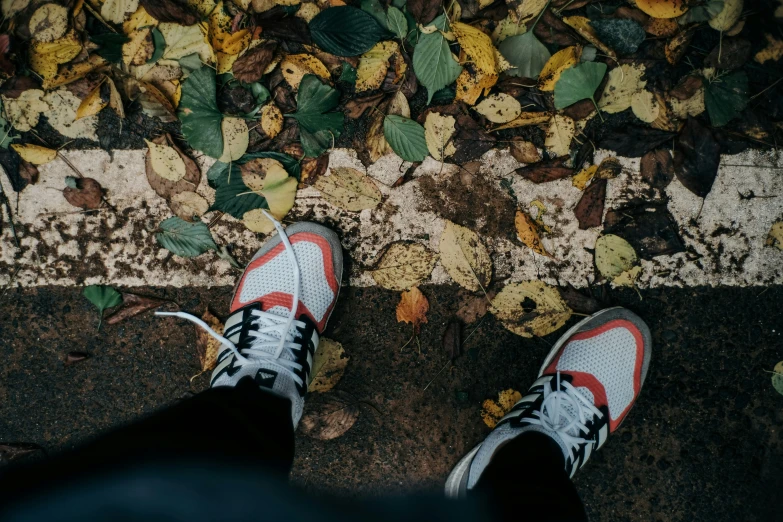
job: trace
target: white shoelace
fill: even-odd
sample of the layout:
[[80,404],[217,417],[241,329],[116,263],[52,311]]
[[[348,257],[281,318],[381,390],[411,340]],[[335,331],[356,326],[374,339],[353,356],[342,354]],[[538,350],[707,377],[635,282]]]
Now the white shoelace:
[[[594,416],[603,418],[603,413],[597,408],[568,382],[561,383],[558,371],[556,381],[557,389],[553,391],[550,382],[545,383],[543,391],[544,399],[540,409],[531,413],[535,418],[526,420],[532,424],[537,424],[558,434],[565,444],[572,456],[581,444],[593,441],[569,434],[575,427],[577,433],[589,433],[586,423]],[[570,405],[571,409],[563,407],[564,403]]]
[[259,310],[252,310],[253,322],[258,325],[258,329],[249,331],[252,341],[248,347],[241,350],[230,340],[214,331],[207,323],[194,315],[183,312],[155,312],[159,316],[173,316],[190,321],[201,327],[210,335],[232,351],[239,365],[262,361],[265,364],[273,366],[289,374],[299,386],[303,386],[303,380],[294,372],[301,371],[302,365],[292,360],[280,358],[287,349],[290,356],[295,359],[293,350],[302,346],[294,341],[300,334],[293,328],[303,328],[305,324],[296,320],[300,291],[300,271],[295,252],[281,224],[262,208],[263,213],[274,225],[285,247],[294,275],[294,286],[291,310],[287,318]]

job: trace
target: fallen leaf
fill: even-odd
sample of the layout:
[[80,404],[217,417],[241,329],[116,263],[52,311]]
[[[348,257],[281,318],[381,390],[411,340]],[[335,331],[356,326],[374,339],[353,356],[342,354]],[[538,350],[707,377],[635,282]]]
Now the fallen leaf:
[[679,30],[680,26],[675,19],[668,18],[657,18],[651,17],[644,26],[645,31],[653,36],[662,37],[670,37],[675,35]]
[[49,124],[57,131],[64,136],[73,139],[82,138],[97,141],[98,137],[96,133],[98,119],[97,116],[93,116],[82,118],[77,120],[76,113],[82,101],[70,92],[64,89],[58,89],[60,90],[50,91],[43,97],[43,101],[49,105],[46,115]]
[[321,440],[331,440],[339,437],[346,433],[355,423],[359,415],[358,405],[351,395],[344,392],[330,392],[314,396],[308,399],[305,412],[301,420],[301,431],[304,435]]
[[482,405],[481,416],[484,423],[490,428],[494,428],[501,419],[512,409],[514,405],[522,399],[521,393],[512,389],[509,389],[499,392],[497,402],[490,399],[484,401]]
[[122,296],[117,290],[110,286],[106,285],[89,285],[84,288],[83,294],[86,299],[98,309],[99,317],[98,330],[103,320],[103,314],[105,310],[122,304]]
[[772,224],[765,243],[766,246],[773,246],[783,251],[783,221],[778,221]]
[[585,294],[577,290],[568,282],[566,287],[558,287],[558,291],[563,299],[567,304],[575,313],[591,315],[605,308],[602,304],[592,297]]
[[597,147],[613,151],[619,156],[632,157],[639,157],[667,142],[669,142],[677,135],[673,133],[651,128],[631,125],[620,128],[604,134],[598,142]]
[[249,130],[244,119],[231,117],[224,117],[221,123],[221,130],[223,138],[224,148],[223,153],[218,160],[227,163],[238,160],[244,155],[247,150],[249,142]]
[[421,323],[427,323],[426,315],[429,309],[429,305],[428,301],[418,288],[414,286],[409,290],[402,292],[400,301],[396,308],[396,317],[398,322],[412,323],[414,330],[414,335],[418,334]]
[[616,58],[615,52],[608,46],[604,42],[600,40],[595,30],[592,26],[588,18],[581,16],[572,16],[568,17],[563,17],[562,21],[576,31],[579,35],[604,53],[612,58]]
[[704,66],[720,69],[729,70],[741,67],[749,60],[751,52],[751,42],[742,38],[723,38],[722,42],[714,48],[707,56],[704,61]]
[[501,125],[492,129],[493,131],[497,131],[506,129],[537,125],[550,121],[551,115],[546,112],[522,112],[517,118],[503,125]]
[[450,141],[456,131],[456,121],[453,116],[445,115],[432,111],[428,112],[424,123],[425,139],[429,153],[434,158],[439,161],[443,161],[456,152],[456,146]]
[[602,110],[609,113],[618,113],[631,107],[633,95],[645,89],[646,83],[642,78],[645,73],[645,67],[641,64],[623,64],[609,71],[606,84],[601,97],[597,103],[598,107]]
[[326,338],[321,338],[318,345],[312,364],[311,380],[308,387],[308,392],[325,392],[330,391],[341,380],[350,359],[345,353],[343,347],[339,342]]
[[271,102],[263,106],[260,113],[261,117],[260,127],[268,138],[274,138],[279,134],[283,127],[283,116],[279,108],[272,102]]
[[578,63],[582,53],[582,46],[576,45],[567,47],[557,52],[547,61],[538,78],[538,86],[541,91],[554,91],[556,84],[560,78],[562,72]]
[[466,324],[471,324],[484,316],[487,312],[490,305],[490,301],[495,295],[494,291],[489,291],[487,295],[478,295],[468,294],[461,290],[459,294],[460,298],[459,308],[456,314],[457,317]]
[[155,19],[161,22],[170,22],[188,26],[198,23],[200,19],[199,15],[189,6],[186,3],[175,0],[140,0],[140,4],[147,13]]
[[623,167],[619,160],[615,157],[610,156],[602,160],[597,169],[595,175],[596,178],[601,179],[613,179],[620,175],[623,169]]
[[424,25],[428,24],[439,14],[442,4],[441,0],[409,0],[406,4],[407,8],[418,23]]
[[327,81],[330,79],[330,74],[327,68],[319,59],[314,56],[306,54],[293,54],[285,57],[280,64],[281,71],[285,80],[294,90],[298,90],[300,84],[303,78],[307,74],[311,74]]
[[596,173],[598,169],[598,165],[590,165],[581,171],[573,177],[572,182],[573,186],[580,190],[584,190],[588,182],[594,178]]
[[626,240],[616,235],[608,234],[597,238],[595,246],[595,264],[600,274],[611,282],[621,286],[632,286],[640,271],[637,254],[631,245]]
[[664,203],[649,202],[642,200],[630,202],[622,206],[607,211],[604,221],[603,233],[618,235],[627,241],[635,250],[641,258],[651,260],[658,256],[665,255],[671,255],[685,251],[685,245],[679,234],[679,226]]
[[370,50],[361,55],[356,73],[355,91],[358,93],[364,91],[378,89],[386,76],[389,65],[389,61],[392,56],[399,51],[399,45],[393,41],[384,41],[376,43]]
[[764,34],[767,41],[767,47],[757,52],[753,59],[762,65],[768,61],[777,61],[783,58],[783,40],[780,40],[769,34]]
[[506,328],[514,333],[523,337],[542,337],[557,330],[563,326],[571,316],[571,310],[563,300],[556,288],[539,281],[525,281],[507,285],[494,297],[490,310],[503,324]]
[[123,292],[121,306],[113,313],[105,318],[105,322],[110,325],[113,325],[138,315],[144,312],[161,306],[169,302],[169,300],[147,297],[132,293]]
[[442,341],[444,351],[452,361],[456,360],[461,354],[462,338],[462,324],[459,320],[453,319],[448,324],[444,333]]
[[185,221],[178,217],[171,217],[161,222],[158,227],[160,231],[155,234],[156,241],[164,248],[176,255],[188,258],[197,256],[210,250],[220,251],[217,246],[206,223],[199,221],[192,223]]
[[541,160],[541,155],[539,152],[537,147],[531,142],[516,137],[511,141],[510,150],[511,155],[520,163],[529,164],[535,163]]
[[33,144],[12,144],[11,148],[18,153],[21,159],[34,165],[43,165],[52,161],[57,157],[57,151],[49,148]]
[[184,178],[186,174],[186,167],[183,159],[176,149],[166,144],[158,144],[151,141],[145,140],[149,148],[148,152],[150,159],[150,165],[155,174],[163,178],[172,182],[176,182]]
[[533,165],[517,168],[514,173],[520,175],[524,178],[536,183],[541,183],[548,182],[568,177],[574,174],[574,169],[568,168],[563,166],[563,158],[555,158],[555,159],[543,161]]
[[65,198],[71,205],[88,210],[100,208],[103,197],[103,190],[99,182],[92,178],[67,178],[66,181],[70,180],[74,187],[68,186],[62,191]]
[[549,2],[545,0],[507,0],[506,3],[509,9],[510,16],[516,25],[525,24],[539,16]]
[[486,87],[491,87],[497,80],[497,65],[495,52],[490,37],[478,28],[459,22],[455,22],[451,24],[451,28],[463,52],[467,54],[468,58],[483,75],[494,76],[494,81]]
[[602,222],[606,193],[607,179],[594,179],[590,185],[585,189],[579,201],[574,209],[574,213],[579,223],[579,228],[583,230],[600,226]]
[[139,5],[139,0],[106,0],[101,7],[100,13],[102,18],[107,21],[117,24],[122,24],[127,16],[136,11]]
[[510,95],[503,93],[497,93],[487,97],[475,106],[474,110],[485,117],[489,122],[500,124],[508,123],[518,117],[522,112],[520,102]]
[[665,55],[667,62],[672,65],[676,65],[681,60],[689,46],[694,34],[694,30],[683,30],[675,35],[666,42],[665,51]]
[[[164,134],[150,141],[157,146],[167,147],[163,150],[163,157],[171,159],[172,164],[179,164],[168,155],[168,149],[174,150],[185,167],[185,175],[175,181],[159,174],[153,166],[152,147],[148,151],[145,158],[145,172],[151,188],[159,195],[168,200],[178,193],[186,191],[193,191],[199,184],[201,177],[201,172],[194,160],[181,151],[168,134]],[[157,167],[171,177],[177,176],[166,168],[166,162],[156,161]]]
[[45,79],[53,78],[58,72],[58,65],[66,63],[74,59],[82,50],[82,45],[80,39],[73,29],[67,35],[50,42],[33,41],[29,48],[30,68]]
[[743,9],[744,1],[742,0],[724,0],[722,10],[715,16],[710,19],[708,23],[710,27],[720,32],[729,31],[739,19]]
[[557,157],[569,155],[570,151],[571,143],[575,135],[576,127],[574,120],[567,116],[559,114],[555,114],[551,119],[547,128],[545,140],[545,148],[553,155]]
[[439,256],[433,253],[420,243],[412,242],[397,242],[391,244],[385,251],[376,267],[370,274],[378,285],[389,290],[403,291],[418,285],[430,276]]
[[696,195],[703,198],[709,193],[717,175],[720,161],[720,146],[715,139],[710,129],[704,126],[693,118],[689,118],[682,130],[675,145],[673,161],[676,177],[689,190]]
[[[28,443],[2,443],[0,446],[0,466],[4,466],[33,454],[45,451],[40,446]],[[4,8],[3,11],[8,16],[7,12]]]
[[773,374],[771,378],[774,389],[783,396],[783,361],[779,361],[773,369]]
[[[383,92],[358,98],[354,98],[345,103],[344,110],[347,117],[353,119],[357,119],[363,115],[368,110],[378,106],[385,96]],[[410,117],[409,110],[406,117]]]
[[667,19],[677,17],[682,15],[689,9],[684,0],[636,0],[636,6],[645,13],[655,18]]
[[517,235],[521,242],[530,248],[535,252],[546,257],[552,257],[544,247],[540,237],[541,227],[532,218],[528,213],[521,210],[517,210],[515,218],[515,226]]
[[30,89],[23,91],[17,98],[9,98],[4,95],[2,97],[2,103],[6,116],[13,127],[20,132],[28,132],[33,128],[37,126],[41,114],[49,111],[49,105],[41,99],[45,93],[39,89]]
[[251,83],[259,81],[266,72],[267,67],[273,62],[278,44],[274,41],[265,41],[249,49],[238,57],[232,66],[232,71],[235,78],[240,81],[246,83]]
[[645,90],[632,94],[631,101],[631,107],[635,116],[645,123],[652,123],[658,119],[660,112],[660,106],[652,92]]
[[640,173],[643,179],[649,183],[651,187],[661,190],[665,189],[674,177],[674,168],[671,153],[665,149],[657,149],[647,153],[641,158],[640,165]]
[[47,3],[37,8],[30,18],[28,25],[30,36],[35,40],[42,42],[51,42],[65,35],[68,29],[68,10],[66,7],[52,3]]
[[184,191],[173,195],[170,201],[170,206],[175,215],[186,221],[192,222],[199,218],[209,210],[209,203],[204,197],[192,191]]
[[329,176],[322,176],[315,182],[315,188],[319,190],[326,201],[340,208],[350,211],[358,211],[377,207],[382,200],[382,194],[374,183],[371,178],[352,168],[341,167],[334,168]]
[[492,273],[492,263],[488,251],[476,233],[466,228],[447,220],[440,239],[439,248],[441,263],[452,278],[461,286],[471,291],[483,290],[489,284]]
[[572,105],[582,100],[590,100],[595,107],[597,107],[594,96],[596,90],[602,82],[607,68],[606,64],[589,62],[585,62],[578,65],[568,68],[561,72],[560,77],[555,85],[554,92],[555,108],[559,110]]
[[66,354],[63,361],[64,366],[70,366],[76,363],[86,360],[91,357],[89,353],[76,351],[71,351]]

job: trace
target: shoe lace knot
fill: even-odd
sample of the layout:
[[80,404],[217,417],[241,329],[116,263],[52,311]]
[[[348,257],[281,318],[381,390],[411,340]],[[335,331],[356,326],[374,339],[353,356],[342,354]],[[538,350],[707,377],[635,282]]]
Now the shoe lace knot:
[[226,337],[218,333],[203,320],[191,314],[183,312],[155,312],[159,316],[173,316],[193,322],[231,351],[236,360],[236,365],[255,364],[262,363],[289,374],[298,385],[304,386],[301,376],[302,365],[296,362],[295,350],[301,348],[301,344],[295,341],[302,336],[299,329],[306,326],[303,322],[296,320],[300,291],[300,271],[295,252],[281,224],[262,208],[263,213],[274,225],[285,247],[294,276],[294,285],[291,310],[286,317],[259,310],[251,310],[247,326],[247,339],[240,347]]
[[566,445],[571,453],[581,445],[592,441],[581,436],[583,434],[588,434],[590,430],[587,425],[594,417],[602,418],[604,414],[569,382],[560,380],[560,371],[556,378],[556,389],[552,389],[551,381],[544,384],[543,391],[543,401],[540,408],[532,413],[533,418],[527,419],[530,423],[539,425],[549,431],[555,432]]

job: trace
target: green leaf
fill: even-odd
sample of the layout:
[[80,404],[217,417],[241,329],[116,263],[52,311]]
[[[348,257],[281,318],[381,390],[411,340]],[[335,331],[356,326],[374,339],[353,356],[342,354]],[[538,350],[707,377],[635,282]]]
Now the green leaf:
[[375,44],[389,35],[388,31],[381,26],[373,16],[363,10],[348,6],[339,6],[323,10],[311,20],[309,26],[312,39],[316,45],[326,52],[339,56],[357,56],[367,51]]
[[342,67],[341,74],[338,80],[346,83],[355,84],[357,76],[356,68],[347,62],[342,62]]
[[383,6],[379,0],[362,0],[360,5],[361,9],[374,17],[381,27],[388,28],[387,24],[387,20],[386,13]]
[[121,294],[111,286],[101,285],[91,285],[84,288],[83,295],[98,309],[100,318],[98,326],[99,330],[103,317],[103,312],[107,309],[118,305],[122,303],[123,299]]
[[423,161],[428,154],[428,150],[425,138],[425,131],[423,126],[409,118],[397,115],[387,115],[384,119],[383,127],[384,131],[384,137],[396,154],[406,161],[417,162]]
[[[414,49],[413,62],[414,72],[419,81],[427,90],[429,104],[435,92],[454,82],[461,72],[462,68],[453,57],[446,39],[440,31],[428,34],[421,34],[419,40]],[[441,19],[446,17],[442,15],[432,21],[432,24],[444,23]]]
[[606,64],[593,62],[585,62],[564,70],[555,86],[554,95],[555,107],[559,110],[569,106],[584,99],[591,99],[595,104],[594,95],[604,76],[607,68]]
[[332,142],[342,133],[345,115],[341,112],[328,112],[335,108],[339,102],[340,93],[328,85],[324,84],[314,75],[308,74],[302,78],[297,96],[297,112],[286,116],[296,119],[300,128],[300,136],[306,156],[313,157],[318,156],[330,147]]
[[724,6],[724,0],[708,0],[707,2],[701,5],[690,7],[686,13],[676,19],[680,25],[686,25],[691,23],[704,22],[709,21],[722,11]]
[[405,39],[408,33],[408,23],[404,14],[397,8],[391,5],[388,9],[386,14],[387,18],[387,26],[400,40]]
[[156,239],[160,245],[167,249],[176,255],[184,257],[195,257],[209,250],[218,250],[210,231],[206,224],[200,221],[193,223],[187,222],[178,217],[171,217],[160,223],[159,228],[162,231],[156,234]]
[[97,35],[89,37],[92,42],[100,46],[96,53],[108,61],[115,63],[119,63],[122,58],[122,46],[130,39],[126,36],[121,34],[111,33],[104,33],[106,34]]
[[447,105],[453,102],[456,95],[456,87],[453,85],[451,85],[439,90],[433,94],[431,101],[431,105]]
[[748,104],[748,79],[745,71],[736,71],[707,83],[705,90],[705,107],[713,127],[719,127],[724,125],[741,113]]
[[232,164],[230,172],[227,168],[216,181],[217,188],[214,202],[210,210],[217,210],[225,212],[238,219],[242,219],[243,215],[248,211],[260,208],[269,208],[265,198],[254,192],[243,182],[241,171],[238,166]]
[[771,380],[772,380],[772,384],[775,390],[783,396],[783,361],[779,361],[773,369],[773,374]]
[[[287,154],[278,152],[266,151],[244,154],[240,159],[232,163],[232,177],[236,171],[241,177],[239,167],[251,160],[259,158],[270,158],[281,162],[282,165],[289,175],[299,180],[301,175],[301,166],[298,160]],[[219,182],[225,178],[227,179],[228,164],[217,160],[207,172],[207,176],[210,186],[217,188]]]
[[221,157],[224,147],[221,127],[222,115],[218,108],[216,98],[216,79],[215,72],[211,67],[203,66],[190,74],[183,84],[181,97],[178,110],[178,116],[182,123],[182,133],[190,146],[214,158]]
[[599,39],[620,54],[630,54],[634,53],[645,39],[647,34],[639,23],[633,20],[627,19],[616,19],[608,18],[604,19],[591,20],[590,24],[597,34]]
[[538,77],[544,66],[551,56],[549,50],[539,41],[531,30],[523,34],[509,37],[503,40],[497,48],[503,56],[514,68],[505,72],[509,75],[523,77],[534,79]]
[[164,52],[166,47],[166,43],[163,35],[157,27],[153,27],[151,32],[152,34],[154,49],[154,51],[147,63],[152,64],[156,63],[162,56]]
[[183,79],[187,78],[191,73],[201,68],[203,64],[197,52],[181,58],[178,60],[180,67],[182,71]]
[[[13,140],[20,138],[20,136],[12,133],[14,129],[7,121],[7,120],[0,115],[0,147],[7,150],[9,147]],[[0,104],[0,114],[3,114],[3,106],[1,101]]]

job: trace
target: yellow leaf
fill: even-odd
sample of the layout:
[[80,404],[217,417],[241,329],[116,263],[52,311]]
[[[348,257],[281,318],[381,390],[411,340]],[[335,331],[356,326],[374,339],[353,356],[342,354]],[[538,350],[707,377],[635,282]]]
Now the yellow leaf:
[[770,34],[765,34],[768,45],[756,54],[754,58],[758,63],[763,64],[768,61],[779,61],[783,55],[783,40],[779,40]]
[[429,304],[427,299],[418,288],[414,286],[410,290],[402,292],[400,301],[396,308],[396,317],[398,322],[404,322],[413,324],[414,332],[418,333],[421,323],[427,323],[426,313],[429,311]]
[[382,201],[382,194],[370,178],[355,169],[342,167],[332,169],[331,174],[327,176],[320,176],[314,187],[319,190],[326,201],[340,208],[350,211],[357,211],[374,208]]
[[43,97],[43,101],[49,105],[49,109],[46,114],[49,124],[62,135],[72,139],[83,138],[97,141],[98,138],[96,134],[97,116],[91,116],[76,120],[76,112],[81,102],[79,98],[66,89],[59,89],[48,93]]
[[514,17],[516,22],[525,23],[531,21],[538,16],[549,3],[547,0],[507,0],[506,3],[509,9],[510,16]]
[[454,117],[449,115],[444,115],[432,111],[428,113],[424,123],[425,135],[425,139],[429,153],[438,161],[443,161],[456,152],[456,147],[450,141],[456,131],[456,121]]
[[551,114],[544,112],[522,112],[518,117],[506,124],[493,128],[493,132],[496,131],[505,129],[538,125],[549,121],[551,117]]
[[57,74],[59,64],[67,63],[77,56],[78,56],[82,48],[81,42],[75,32],[72,29],[68,34],[56,40],[49,42],[45,42],[33,41],[30,47],[30,62],[31,68],[45,79],[52,78]]
[[660,112],[660,107],[655,97],[652,92],[645,90],[632,94],[631,103],[631,107],[635,116],[645,123],[651,123],[658,119]]
[[611,234],[600,236],[596,241],[595,246],[595,263],[598,270],[602,276],[613,282],[618,277],[627,272],[632,270],[638,261],[637,254],[631,245],[624,239],[618,236]]
[[540,90],[545,91],[553,91],[558,80],[563,71],[573,66],[578,63],[581,56],[582,48],[580,45],[575,45],[560,50],[550,57],[539,75],[538,85]]
[[560,114],[555,114],[551,119],[547,129],[545,141],[545,148],[556,157],[569,155],[571,143],[575,134],[576,128],[574,120],[567,116]]
[[492,264],[488,251],[476,233],[469,229],[446,220],[439,244],[439,251],[442,264],[451,277],[461,286],[471,291],[480,291],[489,284],[492,273]]
[[617,177],[622,171],[623,167],[619,160],[615,157],[607,157],[600,163],[595,174],[596,179],[612,179]]
[[53,160],[57,157],[57,152],[58,151],[41,146],[32,144],[12,144],[11,146],[19,155],[23,160],[36,165],[43,165]]
[[41,100],[45,93],[39,89],[29,89],[24,91],[16,99],[8,98],[2,95],[2,104],[10,124],[18,131],[27,132],[37,126],[41,114],[49,110],[49,105]]
[[167,145],[160,145],[148,140],[145,140],[149,148],[152,168],[157,175],[170,181],[177,182],[186,176],[186,167],[184,161],[175,149]]
[[102,5],[100,13],[102,18],[107,21],[117,24],[122,24],[125,20],[127,15],[136,11],[139,6],[139,0],[105,0]]
[[43,90],[50,90],[60,86],[66,85],[76,81],[84,77],[88,74],[103,66],[109,64],[106,60],[96,54],[92,54],[87,60],[77,63],[70,63],[62,66],[57,74],[50,78],[44,78],[42,85]]
[[242,29],[232,34],[233,18],[225,12],[223,2],[220,1],[209,16],[209,38],[214,50],[230,55],[237,55],[250,43],[251,35],[249,29]]
[[214,0],[185,0],[185,3],[196,10],[202,18],[207,17],[215,8],[217,4]]
[[[557,289],[538,280],[513,283],[503,288],[494,298],[490,310],[503,324],[509,330],[523,337],[542,337],[557,330],[563,326],[571,316],[572,311],[563,300]],[[527,303],[532,301],[533,306],[526,308]]]
[[285,57],[280,64],[283,77],[292,88],[296,91],[302,79],[305,74],[312,74],[317,76],[324,80],[330,80],[330,73],[324,64],[317,58],[311,55],[305,54],[298,54]]
[[279,108],[272,102],[271,102],[262,107],[260,112],[261,116],[260,126],[264,133],[269,138],[274,138],[282,130],[283,122],[283,116]]
[[705,111],[705,107],[704,88],[702,87],[692,96],[685,100],[680,100],[674,97],[669,98],[669,104],[675,117],[683,120],[688,118],[688,116],[696,117],[697,116]]
[[389,65],[389,60],[394,54],[398,52],[399,46],[395,41],[384,41],[377,43],[368,51],[361,56],[356,73],[356,81],[355,88],[356,92],[378,89],[386,76]]
[[521,210],[517,210],[515,218],[515,225],[518,236],[521,242],[537,253],[544,256],[551,257],[543,245],[540,236],[540,226],[532,218],[529,214]]
[[218,160],[227,163],[237,160],[243,156],[247,150],[249,143],[249,130],[244,119],[233,117],[224,117],[221,123],[221,128],[224,144],[223,154]]
[[218,51],[216,54],[216,70],[217,74],[225,74],[231,72],[234,64],[239,57],[238,53],[233,55]]
[[783,251],[783,221],[778,221],[773,223],[768,234],[768,236],[765,242],[765,246],[773,246]]
[[497,45],[507,38],[513,36],[524,34],[526,31],[526,27],[524,23],[520,23],[516,21],[509,15],[498,23],[491,36],[493,43]]
[[34,40],[42,42],[51,42],[64,36],[68,28],[68,11],[65,7],[52,3],[48,3],[38,7],[30,18],[28,25],[30,35]]
[[694,32],[691,30],[683,30],[667,41],[664,50],[667,61],[673,65],[677,64],[684,55],[693,37]]
[[467,55],[478,71],[484,76],[497,75],[497,68],[495,54],[493,46],[490,37],[480,30],[469,25],[459,22],[455,22],[450,26],[462,49]]
[[[294,205],[298,182],[296,178],[290,177],[279,161],[268,158],[258,158],[245,163],[241,168],[243,181],[251,190],[260,194],[265,198],[268,206],[268,211],[275,219],[282,220]],[[243,216],[243,220],[247,228],[256,232],[269,233],[274,229],[274,225],[259,208],[246,212]]]
[[307,3],[301,5],[300,9],[295,13],[295,16],[300,18],[309,23],[316,15],[320,13],[320,8],[316,4],[312,3]]
[[420,243],[398,242],[390,245],[383,255],[376,268],[370,274],[378,285],[389,290],[402,291],[418,285],[430,276],[438,257]]
[[624,64],[613,69],[608,73],[608,77],[601,97],[598,101],[598,107],[602,110],[609,113],[618,113],[631,107],[632,99],[633,95],[643,90],[646,85],[646,81],[642,80],[646,67],[642,64]]
[[572,185],[580,190],[584,190],[588,182],[594,177],[598,167],[597,165],[591,165],[581,171],[576,175],[572,179]]
[[709,20],[709,26],[718,31],[729,31],[739,19],[742,12],[744,2],[741,0],[724,0],[723,8],[716,16]]
[[192,222],[207,212],[209,208],[209,203],[204,197],[192,191],[183,191],[173,195],[169,203],[171,208],[175,215],[186,221]]
[[522,399],[521,393],[512,389],[508,389],[498,393],[498,403],[490,399],[484,401],[482,404],[481,416],[484,423],[490,428],[494,428],[501,419],[512,409],[514,405]]
[[76,120],[97,114],[108,105],[108,102],[103,100],[101,96],[101,85],[104,83],[102,82],[95,87],[81,103],[77,111]]
[[124,118],[125,114],[122,99],[114,83],[111,78],[106,78],[106,81],[109,86],[110,91],[109,98],[109,105],[119,118]]
[[[202,328],[196,328],[196,342],[197,352],[202,372],[211,371],[216,365],[221,343],[210,335]],[[207,310],[203,315],[202,318],[217,334],[223,334],[224,324]]]
[[561,19],[565,23],[571,27],[581,36],[590,43],[612,58],[616,58],[616,55],[614,51],[600,40],[592,27],[588,18],[580,16],[572,16]]
[[330,390],[339,382],[343,375],[350,358],[346,356],[343,348],[340,343],[327,338],[321,338],[314,356],[312,365],[311,380],[308,387],[308,392],[326,392]]
[[471,61],[464,66],[462,71],[456,81],[456,90],[455,101],[461,101],[469,105],[474,105],[482,93],[487,94],[490,88],[495,85],[498,79],[498,73],[487,74],[478,69]]
[[214,51],[207,40],[207,32],[201,24],[195,24],[191,26],[184,26],[173,23],[159,23],[158,28],[164,38],[166,45],[162,58],[164,60],[177,60],[191,54],[197,53],[202,62],[207,63],[211,63],[215,61]]
[[685,4],[684,0],[636,0],[637,7],[645,13],[652,17],[665,19],[674,18],[680,16],[686,12],[689,8]]
[[664,37],[671,37],[679,31],[679,25],[675,19],[655,18],[650,18],[644,27],[645,31],[653,36]]
[[141,6],[123,23],[123,32],[127,35],[131,34],[134,31],[142,27],[154,27],[158,25],[158,20],[153,17]]
[[518,117],[522,111],[520,102],[510,95],[505,93],[497,93],[487,97],[475,106],[475,110],[491,122],[499,124],[507,123]]

